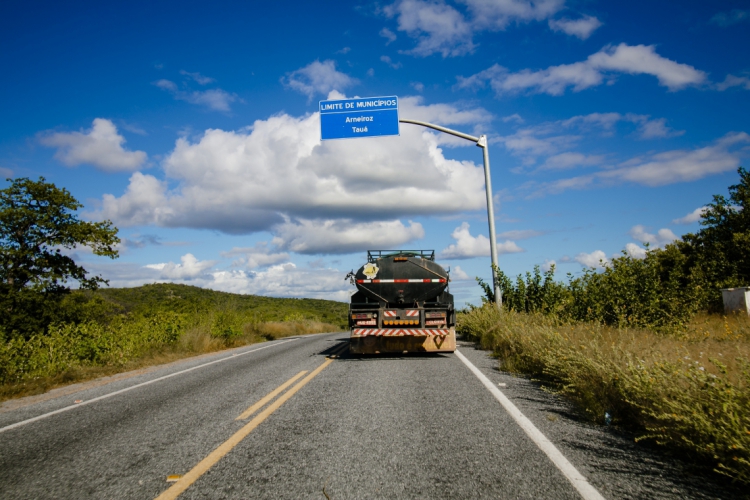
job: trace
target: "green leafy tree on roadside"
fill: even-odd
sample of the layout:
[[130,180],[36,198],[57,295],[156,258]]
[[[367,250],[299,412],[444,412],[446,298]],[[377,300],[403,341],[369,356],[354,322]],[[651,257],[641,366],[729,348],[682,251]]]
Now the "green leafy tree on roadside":
[[687,234],[677,244],[680,250],[688,258],[687,265],[691,269],[696,285],[704,288],[709,308],[721,309],[721,297],[720,288],[744,286],[750,285],[750,209],[750,172],[740,166],[738,170],[740,182],[729,187],[729,197],[714,194],[712,203],[708,204],[702,215],[700,223],[702,227],[696,234]]
[[75,212],[83,206],[64,188],[59,188],[40,177],[37,182],[27,178],[7,179],[11,184],[0,192],[0,308],[3,312],[0,322],[7,334],[14,332],[29,335],[47,327],[53,318],[55,307],[68,291],[67,283],[70,279],[78,282],[80,288],[93,290],[107,281],[100,276],[91,276],[64,251],[88,246],[95,255],[117,258],[118,252],[115,247],[119,242],[118,231],[110,221],[96,222],[80,221]]

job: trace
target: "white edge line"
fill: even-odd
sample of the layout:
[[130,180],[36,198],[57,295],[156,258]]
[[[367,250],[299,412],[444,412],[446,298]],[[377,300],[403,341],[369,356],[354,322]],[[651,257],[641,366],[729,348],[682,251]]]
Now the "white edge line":
[[603,496],[589,483],[542,432],[538,430],[530,420],[475,366],[456,349],[455,354],[475,375],[500,403],[522,429],[547,456],[564,475],[585,500],[604,500]]
[[0,433],[40,420],[44,419],[53,415],[61,413],[93,403],[144,386],[182,374],[207,366],[229,360],[235,359],[241,356],[296,340],[297,338],[287,340],[237,354],[232,354],[226,357],[196,366],[173,373],[110,393],[88,400],[75,404],[25,420],[0,428]]

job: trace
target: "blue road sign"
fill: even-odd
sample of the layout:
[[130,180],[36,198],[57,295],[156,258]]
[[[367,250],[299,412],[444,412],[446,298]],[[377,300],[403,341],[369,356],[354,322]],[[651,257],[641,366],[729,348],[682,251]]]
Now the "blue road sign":
[[319,105],[321,124],[321,140],[399,135],[398,106],[398,98],[394,96],[321,101]]

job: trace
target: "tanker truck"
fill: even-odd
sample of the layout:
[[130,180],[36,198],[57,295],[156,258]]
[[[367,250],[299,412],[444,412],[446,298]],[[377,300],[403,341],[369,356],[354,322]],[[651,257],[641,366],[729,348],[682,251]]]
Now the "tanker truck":
[[351,297],[349,313],[350,339],[350,352],[357,354],[397,353],[410,352],[454,352],[456,348],[454,299],[448,291],[449,273],[435,261],[434,250],[370,250],[367,254],[367,262],[355,273],[351,272],[346,276],[358,289]]

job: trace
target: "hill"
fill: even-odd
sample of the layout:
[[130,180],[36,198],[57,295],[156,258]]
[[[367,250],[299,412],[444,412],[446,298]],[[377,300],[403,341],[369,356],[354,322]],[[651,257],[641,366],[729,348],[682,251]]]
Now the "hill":
[[208,314],[219,309],[230,309],[244,315],[253,314],[256,322],[273,322],[311,320],[332,324],[344,329],[347,325],[348,304],[334,301],[315,299],[278,298],[222,292],[182,284],[160,283],[131,288],[104,288],[89,293],[102,298],[119,312],[128,313],[145,313],[161,311],[190,314]]
[[47,327],[24,335],[2,332],[7,337],[0,344],[0,400],[42,392],[54,387],[96,377],[167,362],[202,353],[295,335],[345,330],[347,323],[348,304],[329,300],[277,298],[219,292],[191,286],[166,283],[146,285],[139,287],[72,291],[56,306],[57,316]]

